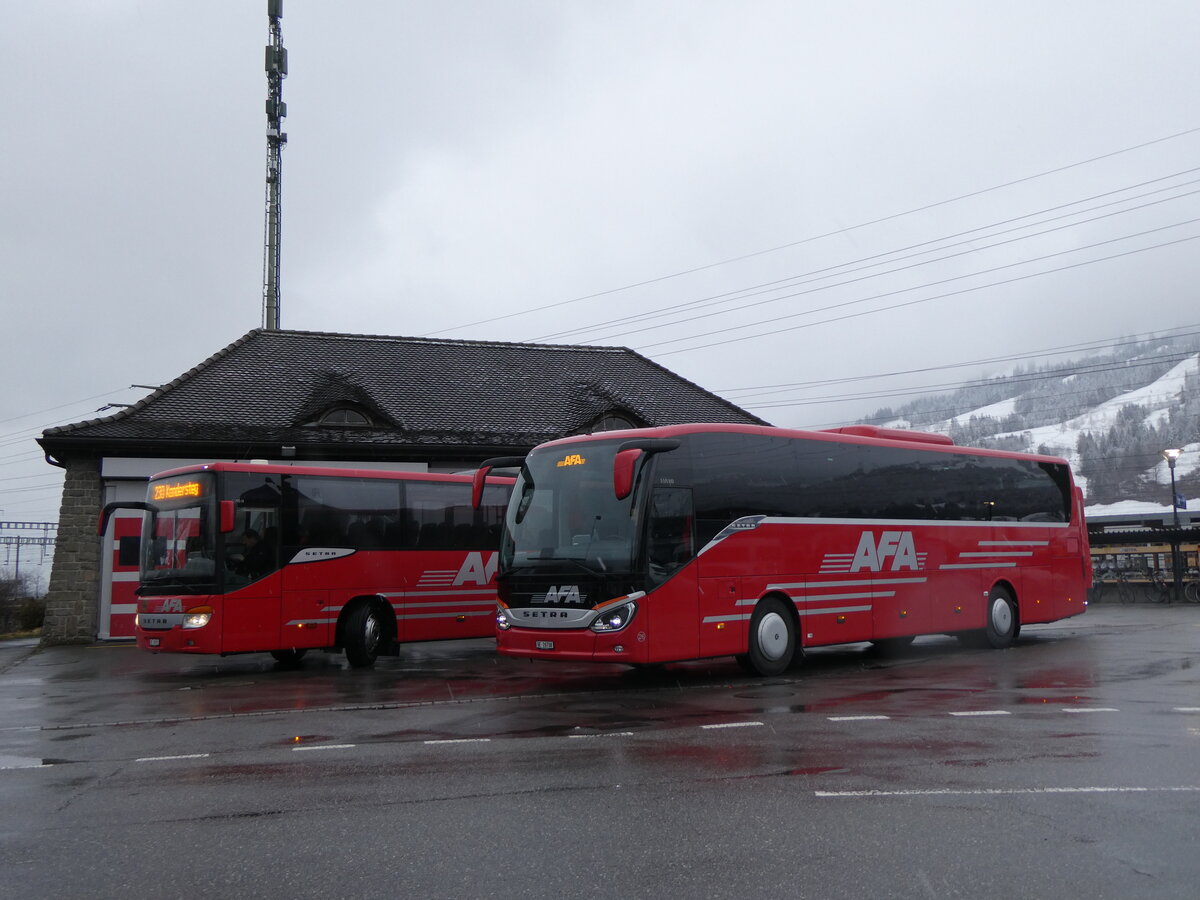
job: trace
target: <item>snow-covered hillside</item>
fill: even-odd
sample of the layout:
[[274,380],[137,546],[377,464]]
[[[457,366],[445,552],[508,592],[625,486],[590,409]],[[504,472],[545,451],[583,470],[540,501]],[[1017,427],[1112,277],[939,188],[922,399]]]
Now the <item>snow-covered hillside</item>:
[[[1200,352],[1184,353],[1177,342],[1167,348],[1157,346],[1136,356],[1114,358],[1099,366],[1093,358],[1079,364],[1079,376],[1068,366],[1057,366],[1045,376],[1022,373],[987,381],[986,404],[965,408],[959,403],[970,400],[971,390],[923,401],[895,410],[892,417],[869,421],[949,435],[962,443],[1048,453],[1068,459],[1085,494],[1089,494],[1086,470],[1103,475],[1116,471],[1130,497],[1114,496],[1111,477],[1100,494],[1109,501],[1088,506],[1089,515],[1126,513],[1171,515],[1170,469],[1158,452],[1170,446],[1183,449],[1174,470],[1178,489],[1186,497],[1188,510],[1200,509],[1200,423],[1196,415],[1195,385],[1200,384]],[[1079,387],[1081,381],[1102,371],[1109,378],[1121,377],[1124,388],[1103,399],[1103,387]],[[919,422],[922,405],[926,408],[955,408],[955,415],[932,422]],[[1056,393],[1063,399],[1060,406],[1075,413],[1058,421],[1046,422],[1045,409],[1055,409]],[[1075,394],[1098,402],[1081,410],[1071,408]],[[1139,368],[1146,373],[1147,382],[1133,387]],[[1024,422],[1041,419],[1042,423],[1022,428]]]

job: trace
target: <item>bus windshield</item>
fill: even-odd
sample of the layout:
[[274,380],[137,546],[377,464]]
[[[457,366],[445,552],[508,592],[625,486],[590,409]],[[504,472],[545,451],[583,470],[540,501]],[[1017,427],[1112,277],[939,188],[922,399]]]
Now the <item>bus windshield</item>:
[[613,466],[617,442],[590,442],[565,452],[552,447],[531,453],[524,464],[506,514],[500,564],[503,570],[526,567],[540,568],[549,560],[569,561],[599,575],[630,571],[633,567],[636,529],[635,494],[618,501],[613,488]]
[[198,593],[211,593],[217,590],[215,493],[213,475],[205,473],[193,473],[185,476],[154,480],[149,484],[148,501],[154,509],[144,518],[140,575],[142,594],[188,590]]

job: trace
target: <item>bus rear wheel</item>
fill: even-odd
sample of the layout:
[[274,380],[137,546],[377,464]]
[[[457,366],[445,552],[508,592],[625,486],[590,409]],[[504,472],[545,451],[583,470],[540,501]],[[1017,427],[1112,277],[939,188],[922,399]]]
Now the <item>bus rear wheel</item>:
[[1012,645],[1019,631],[1018,611],[1015,601],[1007,589],[998,586],[993,588],[989,594],[984,637],[987,645],[996,649],[1003,649]]
[[762,676],[774,676],[784,673],[792,664],[796,655],[797,635],[795,619],[782,601],[773,597],[762,600],[757,606],[750,622],[748,653],[737,658],[739,663],[746,671]]
[[345,653],[350,666],[354,668],[369,668],[373,666],[378,656],[383,638],[383,622],[377,610],[369,603],[362,603],[351,612],[346,620],[344,642]]

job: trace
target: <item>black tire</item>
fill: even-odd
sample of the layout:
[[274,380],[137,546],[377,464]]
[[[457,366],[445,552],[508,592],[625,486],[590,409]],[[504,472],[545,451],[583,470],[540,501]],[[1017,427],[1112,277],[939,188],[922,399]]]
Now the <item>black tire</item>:
[[352,668],[369,668],[373,666],[379,654],[384,638],[384,623],[378,611],[371,604],[363,603],[356,607],[348,616],[345,627],[344,640],[344,647],[347,659]]
[[1019,632],[1018,610],[1015,601],[1008,590],[1002,587],[994,587],[988,597],[986,613],[986,626],[984,632],[985,644],[995,649],[1003,649],[1011,646]]
[[753,674],[764,676],[776,676],[786,671],[795,662],[797,647],[797,631],[795,618],[785,604],[777,598],[769,597],[759,602],[751,619],[748,642],[748,653],[737,658],[739,665]]
[[280,664],[286,666],[293,666],[299,664],[307,652],[307,649],[293,649],[287,649],[270,651],[270,655]]

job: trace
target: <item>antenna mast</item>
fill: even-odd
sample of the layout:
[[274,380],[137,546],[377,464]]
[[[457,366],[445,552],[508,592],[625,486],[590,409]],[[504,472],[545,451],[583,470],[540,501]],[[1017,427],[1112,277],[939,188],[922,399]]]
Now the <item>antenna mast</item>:
[[281,23],[283,0],[267,0],[267,12],[269,20],[270,43],[265,48],[265,67],[267,76],[268,92],[266,103],[267,130],[266,209],[263,297],[263,327],[269,330],[278,330],[280,326],[280,297],[279,284],[280,262],[281,195],[282,149],[288,138],[282,129],[282,121],[286,114],[286,105],[282,99],[282,83],[287,74],[287,52],[282,43]]

